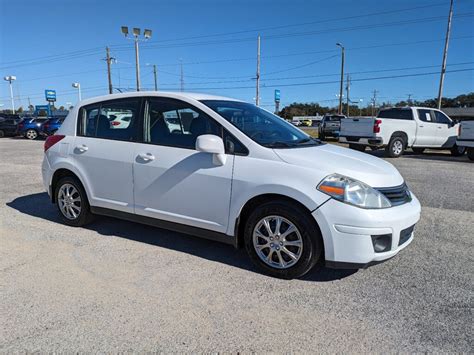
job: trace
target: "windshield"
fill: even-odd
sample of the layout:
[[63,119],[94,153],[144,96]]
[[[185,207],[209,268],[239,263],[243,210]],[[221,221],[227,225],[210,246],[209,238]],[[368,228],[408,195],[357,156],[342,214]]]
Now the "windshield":
[[261,145],[272,148],[290,148],[295,147],[319,145],[321,142],[313,138],[295,127],[281,118],[252,104],[242,102],[214,100],[205,100],[200,101],[224,118],[253,140]]

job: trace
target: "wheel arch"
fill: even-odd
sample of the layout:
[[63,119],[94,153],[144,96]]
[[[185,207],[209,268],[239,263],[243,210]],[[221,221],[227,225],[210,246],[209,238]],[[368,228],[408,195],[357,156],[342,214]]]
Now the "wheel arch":
[[396,137],[402,137],[405,141],[405,146],[404,148],[406,149],[409,143],[408,140],[408,136],[406,132],[402,131],[397,131],[393,132],[390,138],[390,140],[391,140]]
[[72,177],[76,178],[85,192],[87,197],[88,201],[90,201],[88,193],[80,177],[75,173],[71,170],[63,167],[56,170],[53,175],[51,179],[51,201],[52,203],[56,203],[56,199],[55,192],[57,184],[61,178],[68,177]]
[[[281,201],[289,203],[297,206],[307,213],[309,218],[313,220],[319,230],[320,234],[321,232],[320,228],[317,222],[311,215],[311,210],[307,208],[304,204],[293,198],[283,195],[276,193],[265,193],[253,197],[247,201],[241,209],[239,214],[235,221],[234,233],[235,237],[235,244],[237,248],[243,247],[244,243],[244,232],[245,224],[252,211],[259,206],[269,202]],[[324,252],[324,246],[323,249]]]

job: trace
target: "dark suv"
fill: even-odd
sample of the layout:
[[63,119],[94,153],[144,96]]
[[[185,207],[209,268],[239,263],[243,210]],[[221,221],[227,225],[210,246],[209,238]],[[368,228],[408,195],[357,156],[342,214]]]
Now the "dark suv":
[[335,137],[339,136],[340,129],[341,119],[347,117],[344,115],[330,114],[326,114],[321,121],[319,128],[319,139],[324,140],[328,136]]
[[0,137],[10,136],[14,136],[17,135],[18,127],[18,125],[21,120],[19,117],[16,117],[12,115],[8,117],[0,117]]

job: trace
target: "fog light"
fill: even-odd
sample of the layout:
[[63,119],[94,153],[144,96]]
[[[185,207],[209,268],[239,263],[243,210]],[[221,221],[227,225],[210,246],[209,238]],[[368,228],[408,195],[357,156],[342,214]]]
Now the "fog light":
[[392,235],[390,234],[385,234],[383,235],[373,235],[371,236],[374,249],[375,252],[378,253],[389,251],[391,249],[391,245]]

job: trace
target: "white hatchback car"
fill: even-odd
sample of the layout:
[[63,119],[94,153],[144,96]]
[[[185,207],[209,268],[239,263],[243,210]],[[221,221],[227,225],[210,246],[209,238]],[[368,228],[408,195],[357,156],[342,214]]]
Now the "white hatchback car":
[[[45,152],[42,170],[44,185],[65,223],[74,226],[82,226],[91,221],[92,215],[105,215],[139,222],[245,247],[252,261],[267,274],[284,278],[301,277],[318,263],[331,267],[350,268],[366,267],[393,257],[412,241],[414,227],[420,217],[420,204],[396,169],[386,161],[360,152],[320,142],[278,117],[252,104],[228,98],[189,93],[137,92],[99,97],[82,101],[70,113],[59,130],[45,142]],[[119,112],[128,119],[119,125],[110,124],[109,112]]]

